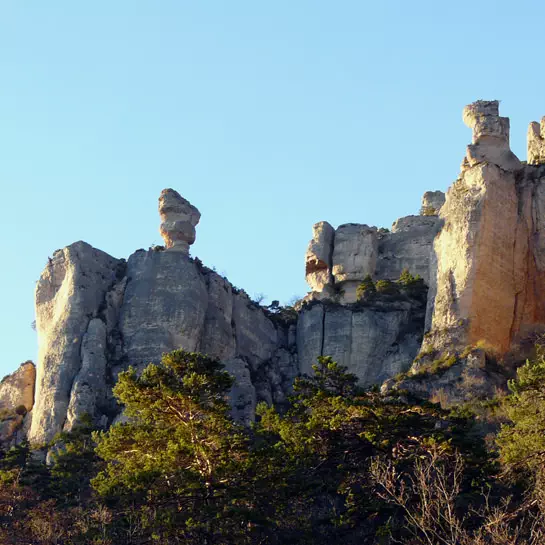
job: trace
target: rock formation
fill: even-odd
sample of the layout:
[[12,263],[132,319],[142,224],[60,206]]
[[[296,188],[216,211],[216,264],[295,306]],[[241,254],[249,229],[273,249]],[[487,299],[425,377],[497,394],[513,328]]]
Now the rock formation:
[[545,163],[545,117],[543,117],[540,123],[534,121],[530,123],[527,136],[528,155],[527,160],[528,164],[533,165],[537,165]]
[[0,384],[0,440],[4,441],[10,439],[19,431],[22,439],[26,430],[24,425],[29,423],[31,419],[31,413],[34,402],[34,393],[36,374],[36,370],[34,365],[30,360],[20,365],[20,366],[15,372],[3,378]]
[[[119,373],[132,365],[140,371],[147,363],[160,361],[162,353],[179,348],[203,352],[220,359],[236,380],[230,395],[233,415],[242,422],[251,422],[257,401],[284,404],[297,374],[310,373],[317,356],[330,355],[358,376],[361,385],[383,384],[384,393],[400,390],[446,403],[490,395],[506,382],[498,362],[507,361],[513,348],[545,330],[545,126],[531,123],[528,136],[528,165],[522,164],[509,148],[509,119],[500,116],[498,101],[478,101],[464,108],[463,120],[474,132],[463,161],[460,174],[445,196],[441,191],[425,192],[419,214],[399,218],[390,230],[352,222],[335,228],[325,221],[316,224],[305,256],[305,273],[311,292],[285,316],[275,307],[263,308],[227,280],[188,255],[201,213],[173,189],[165,189],[159,198],[160,230],[166,246],[137,251],[126,260],[115,258],[80,241],[54,253],[36,287],[36,317],[40,348],[34,401],[33,366],[27,365],[0,383],[0,404],[10,415],[18,404],[22,415],[0,430],[4,437],[19,440],[26,435],[34,443],[46,443],[59,431],[72,429],[84,413],[90,414],[98,426],[108,426],[120,413],[110,391]],[[383,280],[382,291],[361,299],[360,283]],[[397,281],[405,270],[416,277],[417,291]],[[493,355],[497,366],[489,365]]]
[[423,194],[422,201],[420,212],[421,215],[425,215],[429,216],[438,215],[440,210],[443,205],[445,201],[445,194],[441,191],[428,191]]
[[159,211],[161,220],[160,233],[164,240],[167,249],[182,252],[187,255],[189,252],[189,246],[194,243],[196,233],[195,228],[200,219],[200,212],[185,199],[179,195],[179,193],[172,189],[163,190],[159,199]]

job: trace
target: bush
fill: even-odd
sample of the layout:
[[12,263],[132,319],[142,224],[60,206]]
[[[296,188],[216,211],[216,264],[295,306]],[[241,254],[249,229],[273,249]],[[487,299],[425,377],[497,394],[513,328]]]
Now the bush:
[[389,280],[378,280],[375,285],[376,291],[382,294],[393,295],[399,293],[398,286],[397,288],[396,284]]
[[363,280],[358,286],[356,291],[357,299],[359,300],[371,294],[376,292],[375,284],[372,279],[370,275],[367,275]]

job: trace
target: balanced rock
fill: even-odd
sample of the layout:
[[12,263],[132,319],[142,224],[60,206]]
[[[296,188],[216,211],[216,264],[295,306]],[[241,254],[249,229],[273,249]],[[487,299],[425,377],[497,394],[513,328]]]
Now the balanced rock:
[[178,251],[188,254],[190,245],[194,243],[196,234],[195,228],[200,219],[200,211],[173,189],[166,189],[162,191],[159,200],[159,211],[161,220],[160,231],[162,237],[168,250]]

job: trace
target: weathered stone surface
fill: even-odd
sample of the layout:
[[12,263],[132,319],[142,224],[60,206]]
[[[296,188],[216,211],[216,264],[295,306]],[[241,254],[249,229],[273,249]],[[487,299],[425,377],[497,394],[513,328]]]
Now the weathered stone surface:
[[308,307],[304,308],[299,314],[297,325],[297,351],[299,359],[299,368],[301,373],[309,375],[313,373],[312,366],[316,361],[317,357],[323,355],[324,322],[325,318],[325,310],[323,304],[313,304]]
[[331,225],[326,221],[316,223],[313,227],[313,237],[309,243],[305,258],[306,266],[306,280],[312,291],[321,292],[327,286],[332,284],[332,259],[334,243],[335,231]]
[[233,312],[233,317],[236,340],[236,355],[250,363],[252,369],[256,369],[263,362],[267,360],[272,356],[279,344],[277,329],[271,321],[256,304],[252,302],[248,296],[242,291],[234,297]]
[[397,280],[404,269],[408,269],[411,274],[421,276],[428,285],[430,280],[430,264],[433,251],[433,241],[440,230],[443,222],[438,216],[430,215],[426,216],[408,216],[397,220],[392,226],[391,232],[379,234],[378,253],[375,276],[378,279]]
[[4,377],[0,383],[0,410],[13,411],[19,407],[23,406],[27,412],[32,410],[34,402],[34,393],[36,374],[36,369],[34,365],[30,360],[24,363],[13,373]]
[[545,163],[545,117],[543,117],[540,123],[534,121],[530,123],[527,135],[527,163],[533,165],[537,165]]
[[428,191],[424,193],[421,204],[420,215],[438,215],[440,210],[443,205],[445,201],[445,193],[441,191],[437,190],[438,191]]
[[249,366],[245,361],[239,358],[224,361],[225,368],[234,378],[234,383],[229,394],[231,407],[231,413],[234,419],[245,424],[249,424],[254,421],[255,417],[256,399],[257,401],[255,387],[252,381]]
[[515,170],[521,167],[520,161],[512,152],[509,147],[509,118],[499,116],[499,101],[478,101],[464,107],[463,118],[466,125],[473,129],[473,144],[468,146],[466,156],[468,166],[472,167],[480,163],[487,162],[493,163],[505,170]]
[[210,271],[205,278],[207,285],[208,299],[202,335],[201,334],[199,350],[203,353],[208,354],[221,360],[229,360],[235,357],[236,349],[236,338],[233,317],[233,293],[231,284],[222,277],[214,272]]
[[71,389],[70,398],[66,419],[64,426],[64,431],[71,431],[82,416],[87,415],[97,418],[101,418],[95,412],[99,402],[107,396],[106,370],[107,364],[106,344],[107,331],[105,322],[99,318],[95,318],[90,321],[86,332],[83,337],[81,348],[81,367],[75,378]]
[[483,339],[504,352],[510,343],[516,295],[514,254],[518,207],[514,174],[503,170],[491,163],[483,163],[465,171],[460,179],[450,188],[441,214],[445,219],[445,225],[435,242],[435,250],[437,257],[437,288],[431,325],[432,329],[441,335],[447,330],[457,331],[455,343],[471,344]]
[[206,283],[196,264],[187,256],[180,252],[161,252],[140,250],[133,254],[127,262],[127,283],[120,315],[119,326],[123,339],[124,349],[128,362],[140,369],[150,362],[157,362],[163,353],[180,348],[190,351],[197,350],[204,324],[208,301],[208,295]]
[[353,224],[345,224],[338,227],[335,232],[334,247],[332,260],[333,266],[333,274],[335,278],[335,283],[340,283],[348,281],[357,281],[362,279],[368,274],[373,275],[375,270],[378,250],[378,245],[376,228],[371,228],[367,225]]
[[173,189],[164,189],[159,199],[159,210],[161,221],[160,232],[165,242],[166,248],[169,250],[179,251],[187,255],[189,252],[189,246],[195,242],[195,228],[200,219],[200,211]]
[[517,299],[523,290],[525,267],[527,233],[518,228],[521,209],[516,184],[517,173],[520,166],[518,160],[506,160],[509,150],[508,121],[498,117],[497,103],[480,101],[464,109],[464,119],[473,129],[473,147],[481,146],[483,153],[480,162],[469,161],[460,177],[450,188],[440,214],[446,223],[434,243],[437,265],[433,288],[430,293],[435,293],[433,305],[429,305],[431,333],[426,337],[425,348],[454,346],[459,348],[483,340],[503,354],[509,347],[515,331]]
[[448,408],[453,405],[480,399],[490,398],[496,395],[499,390],[504,390],[506,385],[505,377],[492,370],[487,366],[485,353],[481,350],[474,350],[447,369],[430,374],[419,372],[416,366],[409,373],[407,377],[401,380],[389,379],[381,386],[381,393],[387,395],[397,390],[405,391],[420,398],[427,399],[435,403],[440,403],[443,408]]
[[41,443],[49,441],[55,434],[62,430],[66,419],[72,385],[81,367],[81,350],[82,340],[91,319],[97,315],[108,290],[116,280],[116,275],[120,261],[83,242],[78,242],[54,253],[39,280],[36,289],[36,325],[39,341],[39,352],[37,369],[36,398],[29,438],[32,442]]
[[297,326],[297,351],[301,373],[312,374],[312,367],[318,356],[330,356],[357,376],[361,385],[366,386],[379,383],[409,368],[419,349],[424,328],[424,303],[405,300],[377,302],[371,304],[346,305],[314,303],[302,309]]

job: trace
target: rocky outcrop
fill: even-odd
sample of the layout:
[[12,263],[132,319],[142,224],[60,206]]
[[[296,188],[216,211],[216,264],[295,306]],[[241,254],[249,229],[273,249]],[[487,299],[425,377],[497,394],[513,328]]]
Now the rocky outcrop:
[[335,284],[342,293],[342,300],[347,303],[356,302],[356,288],[363,278],[374,273],[376,267],[378,247],[377,229],[358,224],[343,224],[335,232],[335,240],[332,261],[332,270]]
[[297,328],[297,351],[301,373],[312,374],[312,366],[316,361],[317,356],[331,356],[336,361],[348,367],[349,371],[358,377],[360,385],[367,386],[379,383],[399,373],[408,371],[420,347],[424,328],[425,300],[412,299],[401,295],[378,297],[369,302],[345,305],[328,302],[313,302],[303,307],[300,313]]
[[344,224],[335,229],[325,221],[315,224],[313,228],[313,237],[309,244],[306,256],[306,279],[312,292],[305,300],[320,300],[331,299],[343,304],[349,304],[357,302],[357,287],[367,275],[376,280],[382,279],[397,280],[405,268],[414,276],[420,276],[428,284],[430,280],[430,266],[433,257],[432,244],[444,221],[437,215],[443,204],[446,196],[440,191],[426,192],[422,200],[421,214],[417,216],[408,216],[398,219],[392,226],[391,230],[381,229],[363,224]]
[[527,135],[527,151],[528,149],[527,160],[528,164],[533,165],[545,164],[545,117],[543,117],[540,123],[534,121],[530,123]]
[[298,371],[294,335],[290,344],[289,325],[277,323],[242,291],[234,289],[228,281],[189,256],[187,250],[194,237],[194,228],[201,214],[173,190],[164,190],[160,198],[161,229],[168,249],[154,248],[135,252],[126,263],[80,242],[55,253],[41,277],[36,292],[37,327],[40,345],[36,402],[29,437],[35,443],[47,443],[58,431],[69,431],[88,413],[100,427],[108,425],[119,411],[112,397],[111,389],[119,373],[131,365],[140,371],[149,363],[159,361],[163,353],[179,348],[206,353],[223,361],[236,378],[232,393],[233,413],[238,419],[248,422],[253,419],[257,401],[261,399],[284,400]]
[[332,284],[332,259],[335,231],[331,225],[327,222],[318,222],[313,227],[313,237],[309,243],[305,258],[306,266],[305,273],[307,282],[313,291],[321,292],[328,286]]
[[450,188],[440,214],[446,224],[434,243],[436,271],[433,277],[431,293],[436,294],[428,307],[430,332],[424,344],[424,350],[434,349],[461,348],[481,341],[501,355],[506,353],[514,341],[545,324],[542,291],[545,286],[541,225],[544,221],[542,173],[540,167],[531,166],[523,167],[509,149],[508,119],[499,117],[497,102],[480,101],[464,109],[464,120],[473,130],[473,144],[469,146],[460,177]]
[[509,148],[509,118],[499,116],[499,101],[485,101],[479,100],[465,107],[463,113],[463,119],[466,125],[473,129],[473,139],[472,144],[468,146],[465,161],[468,166],[472,167],[483,162],[490,162],[505,170],[512,171],[518,169],[521,165],[519,160]]
[[71,397],[77,396],[77,391],[72,392],[76,378],[82,369],[82,354],[83,340],[93,318],[97,317],[107,292],[115,282],[122,262],[83,242],[77,242],[53,254],[39,280],[36,289],[36,326],[39,344],[36,389],[36,398],[29,438],[33,443],[43,443],[52,439],[54,435],[62,430],[66,421]]
[[11,441],[17,438],[21,441],[26,438],[26,434],[27,430],[25,424],[30,421],[32,408],[34,403],[34,390],[35,386],[36,370],[34,365],[30,360],[24,363],[13,373],[4,377],[0,383],[0,441],[4,442]]
[[377,279],[397,280],[404,269],[408,270],[411,274],[422,277],[427,285],[430,280],[430,265],[432,256],[433,242],[442,225],[442,221],[439,217],[432,215],[422,215],[420,216],[409,216],[398,219],[393,225],[390,232],[381,233],[379,237],[377,266],[373,276]]
[[[25,410],[33,409],[22,422],[6,424],[6,432],[23,436],[33,415],[28,437],[35,442],[47,442],[59,431],[72,429],[85,413],[91,415],[97,425],[106,426],[118,417],[119,410],[110,392],[118,374],[132,365],[140,370],[149,363],[159,361],[163,353],[178,348],[206,353],[221,360],[236,379],[230,395],[234,417],[246,423],[252,421],[257,401],[284,404],[297,374],[310,373],[318,355],[331,356],[356,374],[363,387],[386,381],[385,391],[401,390],[448,403],[471,396],[484,397],[506,381],[477,346],[486,346],[500,361],[514,344],[545,330],[545,163],[543,124],[531,123],[528,139],[528,165],[523,165],[509,149],[509,119],[500,116],[498,101],[478,101],[464,108],[463,119],[473,132],[458,178],[445,194],[435,190],[424,193],[420,214],[397,219],[390,230],[357,223],[342,224],[336,229],[325,221],[315,224],[305,259],[305,275],[311,291],[287,320],[275,305],[264,309],[224,278],[188,255],[201,213],[173,189],[165,189],[159,198],[160,230],[166,246],[136,251],[125,263],[80,241],[56,252],[46,266],[36,288],[37,329],[40,343],[34,408],[29,397],[30,388],[8,380],[0,385],[0,401],[8,405],[24,397]],[[393,291],[383,289],[359,299],[358,286],[364,279],[396,281],[405,269],[419,277],[417,293],[401,281]]]
[[30,360],[24,363],[13,373],[4,377],[0,383],[0,410],[11,410],[20,407],[24,407],[25,412],[31,411],[34,403],[34,393],[36,374],[36,370],[35,365]]
[[430,357],[416,361],[409,373],[385,381],[381,388],[381,393],[385,395],[408,394],[418,398],[423,398],[439,404],[444,408],[478,399],[484,399],[494,397],[498,392],[506,389],[506,383],[505,376],[498,372],[497,366],[491,365],[487,362],[487,356],[484,350],[475,349],[459,356],[453,355],[445,355],[442,360],[430,361]]
[[189,252],[189,246],[194,243],[196,233],[195,228],[200,219],[200,212],[178,193],[172,189],[166,189],[162,191],[159,201],[159,210],[161,221],[160,232],[165,242],[166,248],[169,250],[179,251],[187,255]]
[[440,191],[429,191],[424,193],[421,204],[420,215],[424,215],[428,216],[433,215],[438,215],[445,201],[445,196],[444,192]]

